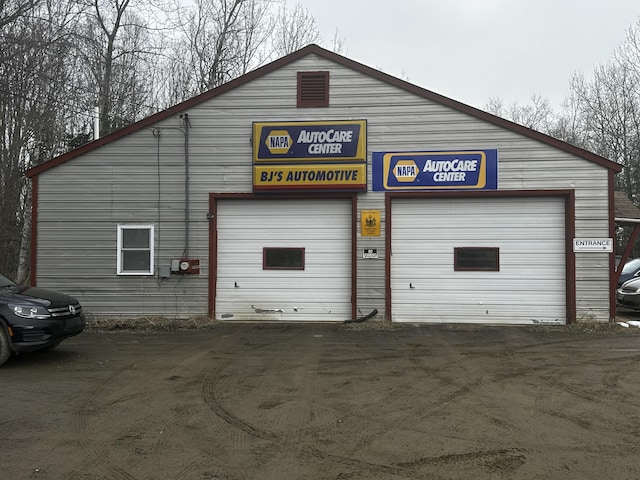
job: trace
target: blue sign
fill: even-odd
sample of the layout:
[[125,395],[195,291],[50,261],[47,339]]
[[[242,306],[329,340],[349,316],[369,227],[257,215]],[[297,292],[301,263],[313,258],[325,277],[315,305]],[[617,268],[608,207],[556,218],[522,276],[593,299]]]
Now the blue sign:
[[264,163],[299,161],[366,161],[366,121],[362,120],[348,121],[286,122],[253,123],[253,147],[254,163]]
[[484,150],[401,152],[372,152],[372,163],[373,191],[402,190],[432,190],[477,189],[494,190],[498,188],[498,164],[497,149]]

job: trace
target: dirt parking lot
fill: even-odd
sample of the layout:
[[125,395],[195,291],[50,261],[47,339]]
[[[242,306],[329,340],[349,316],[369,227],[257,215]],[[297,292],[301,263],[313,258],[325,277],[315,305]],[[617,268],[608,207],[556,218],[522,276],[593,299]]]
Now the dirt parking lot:
[[106,331],[92,328],[53,351],[17,356],[0,369],[1,414],[0,419],[0,479],[94,480],[98,479],[137,480],[147,479],[197,480],[276,479],[640,479],[640,329],[614,326],[550,327],[503,327],[393,326],[368,322],[359,324],[254,324],[216,323],[196,329],[171,331],[163,328]]

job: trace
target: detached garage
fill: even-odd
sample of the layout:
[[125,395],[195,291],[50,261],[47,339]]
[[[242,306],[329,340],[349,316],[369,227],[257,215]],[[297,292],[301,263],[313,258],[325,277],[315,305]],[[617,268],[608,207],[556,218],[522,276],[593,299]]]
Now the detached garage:
[[406,82],[312,44],[237,79],[29,170],[33,185],[31,274],[32,285],[59,289],[79,297],[88,318],[170,317],[180,321],[203,316],[221,321],[336,322],[372,317],[370,321],[517,324],[563,324],[578,321],[608,321],[615,316],[613,239],[615,235],[614,176],[622,167],[604,158]]

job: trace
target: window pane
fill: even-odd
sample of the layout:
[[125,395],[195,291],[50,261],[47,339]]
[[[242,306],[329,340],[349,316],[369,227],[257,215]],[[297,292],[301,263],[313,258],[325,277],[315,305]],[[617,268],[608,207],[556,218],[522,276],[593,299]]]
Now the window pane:
[[122,271],[135,271],[150,272],[150,253],[147,249],[146,251],[122,251]]
[[304,248],[273,248],[265,247],[263,250],[263,269],[287,269],[304,270]]
[[139,229],[127,228],[122,230],[122,248],[149,248],[149,229]]
[[454,270],[468,270],[499,271],[499,248],[473,247],[466,247],[462,248],[454,248]]

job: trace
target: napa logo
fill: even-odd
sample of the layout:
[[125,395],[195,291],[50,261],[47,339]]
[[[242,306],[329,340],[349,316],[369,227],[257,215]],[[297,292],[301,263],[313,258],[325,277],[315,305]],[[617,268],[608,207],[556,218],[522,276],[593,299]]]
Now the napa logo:
[[412,160],[399,160],[393,168],[393,174],[398,182],[406,183],[413,182],[416,178],[420,171],[416,163]]
[[293,144],[293,140],[288,131],[284,130],[272,130],[268,135],[265,140],[265,144],[271,154],[287,154]]

